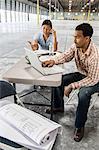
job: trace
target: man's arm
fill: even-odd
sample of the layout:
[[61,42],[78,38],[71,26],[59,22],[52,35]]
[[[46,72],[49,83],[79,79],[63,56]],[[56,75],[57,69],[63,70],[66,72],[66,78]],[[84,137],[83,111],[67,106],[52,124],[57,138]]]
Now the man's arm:
[[71,61],[74,56],[75,51],[73,47],[71,48],[67,51],[63,53],[62,53],[57,57],[56,55],[55,59],[50,60],[46,61],[45,60],[42,64],[43,67],[47,67],[45,66],[50,67],[51,67],[56,64],[59,64],[70,61],[70,59]]
[[75,53],[75,44],[74,44],[70,47],[72,48],[69,48],[68,52],[67,50],[63,53],[60,54],[62,55],[57,56],[54,61],[55,61],[55,64],[60,64],[71,61],[74,57]]
[[87,77],[86,77],[83,79],[77,82],[72,83],[72,88],[75,89],[80,88],[86,86],[92,86],[99,82],[99,62],[98,58],[95,58],[90,62],[89,66],[88,73]]
[[65,87],[64,90],[64,94],[69,97],[69,95],[73,89],[74,90],[85,86],[90,86],[94,85],[99,82],[99,62],[97,58],[95,60],[95,57],[93,61],[91,61],[90,65],[89,63],[88,76],[81,80],[77,82],[72,83]]

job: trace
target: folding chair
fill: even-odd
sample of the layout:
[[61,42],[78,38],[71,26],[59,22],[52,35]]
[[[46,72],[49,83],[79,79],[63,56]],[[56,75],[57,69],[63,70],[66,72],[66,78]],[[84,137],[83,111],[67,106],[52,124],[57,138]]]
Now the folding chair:
[[[91,109],[94,105],[97,100],[99,100],[99,92],[96,93],[95,92],[92,96],[91,101],[89,108],[89,112]],[[69,104],[69,103],[74,97],[75,96],[78,94],[79,90],[74,90],[76,91],[73,91],[68,99],[65,103],[65,105]]]
[[[9,82],[5,81],[0,81],[0,99],[13,95],[14,95],[16,101],[14,102],[22,106],[24,106],[22,102],[20,100],[14,88]],[[26,150],[24,147],[12,141],[0,136],[0,149],[3,148],[1,149],[10,150]]]
[[24,107],[24,105],[19,98],[17,93],[16,92],[16,91],[12,85],[8,82],[6,81],[2,81],[1,79],[0,84],[0,99],[5,98],[3,97],[7,97],[13,95],[14,97],[14,102]]

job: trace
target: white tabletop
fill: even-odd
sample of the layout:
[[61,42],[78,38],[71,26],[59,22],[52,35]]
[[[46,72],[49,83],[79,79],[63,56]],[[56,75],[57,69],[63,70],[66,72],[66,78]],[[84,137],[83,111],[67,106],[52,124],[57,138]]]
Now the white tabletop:
[[27,64],[25,58],[23,58],[11,68],[6,72],[3,74],[2,78],[12,83],[28,84],[39,85],[44,86],[48,86],[55,87],[60,85],[61,84],[62,74],[57,74],[44,76],[32,67],[31,65]]

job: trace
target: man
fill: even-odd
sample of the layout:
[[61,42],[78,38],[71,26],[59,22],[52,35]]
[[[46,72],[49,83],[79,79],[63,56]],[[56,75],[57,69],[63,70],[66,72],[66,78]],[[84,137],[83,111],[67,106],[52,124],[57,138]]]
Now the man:
[[31,45],[33,51],[36,50],[38,50],[40,46],[40,50],[41,49],[49,50],[49,47],[52,47],[50,48],[54,50],[52,51],[56,51],[57,49],[57,39],[56,32],[53,28],[52,30],[52,22],[49,20],[44,20],[42,24],[42,31],[41,31],[33,37],[33,41],[32,42],[28,41]]
[[54,88],[54,112],[63,112],[64,110],[64,102],[63,98],[64,94],[69,97],[69,95],[73,89],[74,90],[79,89],[78,98],[78,106],[76,112],[75,129],[74,136],[74,140],[78,142],[81,140],[84,134],[84,129],[85,123],[87,119],[87,114],[90,103],[91,95],[95,93],[95,92],[99,92],[99,51],[94,44],[91,39],[93,33],[93,29],[91,25],[87,23],[83,23],[83,24],[78,25],[75,30],[74,41],[75,45],[74,43],[69,50],[70,51],[65,51],[65,52],[61,54],[61,56],[54,60],[45,61],[43,64],[44,68],[46,66],[50,67],[54,65],[54,64],[58,64],[68,62],[72,60],[74,58],[75,60],[78,71],[79,72],[77,72],[64,75],[63,74],[61,86]]

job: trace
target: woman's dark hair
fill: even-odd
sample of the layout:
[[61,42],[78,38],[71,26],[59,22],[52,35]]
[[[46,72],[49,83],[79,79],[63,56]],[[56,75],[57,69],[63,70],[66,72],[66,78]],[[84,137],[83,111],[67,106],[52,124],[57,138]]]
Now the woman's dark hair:
[[42,24],[42,26],[45,25],[49,25],[51,28],[52,30],[52,22],[49,20],[44,20]]
[[83,33],[84,37],[87,36],[92,37],[93,31],[93,29],[91,25],[87,23],[83,23],[79,25],[74,29],[77,30],[81,30]]

